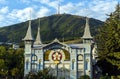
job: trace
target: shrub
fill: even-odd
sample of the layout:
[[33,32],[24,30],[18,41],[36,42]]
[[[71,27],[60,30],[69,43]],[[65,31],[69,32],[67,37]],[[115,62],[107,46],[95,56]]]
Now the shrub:
[[100,79],[111,79],[111,77],[109,76],[101,76]]
[[79,78],[80,79],[89,79],[91,78],[87,75],[84,75]]

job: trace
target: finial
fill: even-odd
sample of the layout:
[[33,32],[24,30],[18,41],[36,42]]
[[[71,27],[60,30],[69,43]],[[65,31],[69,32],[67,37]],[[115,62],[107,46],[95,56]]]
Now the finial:
[[29,16],[29,20],[31,20],[31,8],[30,11],[28,12],[30,12]]
[[60,41],[56,38],[52,41],[54,42],[58,42]]
[[40,32],[40,26],[41,22],[39,21],[41,21],[39,17],[38,22],[39,20],[38,25],[38,29]]
[[30,11],[29,16],[29,26],[31,26],[31,8],[30,10],[29,13]]

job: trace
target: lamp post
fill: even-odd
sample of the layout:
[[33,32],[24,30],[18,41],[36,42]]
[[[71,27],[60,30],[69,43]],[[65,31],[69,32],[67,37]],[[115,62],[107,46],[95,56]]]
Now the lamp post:
[[39,59],[39,70],[41,70],[41,59]]
[[56,71],[56,75],[57,79],[58,79],[58,65],[60,62],[62,58],[62,53],[61,55],[60,51],[54,51],[52,55],[52,59],[54,62]]
[[56,68],[56,75],[57,79],[58,79],[58,67],[59,61],[57,60],[55,61],[54,61]]

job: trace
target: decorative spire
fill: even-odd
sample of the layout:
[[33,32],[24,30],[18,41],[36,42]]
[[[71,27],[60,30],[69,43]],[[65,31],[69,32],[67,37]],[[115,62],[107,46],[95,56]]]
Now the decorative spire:
[[37,35],[36,39],[34,43],[34,44],[38,45],[42,44],[40,36],[40,19],[39,17],[39,22]]
[[23,40],[33,40],[31,29],[31,10],[30,12],[30,20],[28,21],[29,23],[28,29],[26,35]]
[[89,27],[89,18],[86,17],[86,22],[85,26],[84,33],[82,38],[91,38],[89,39],[93,38],[91,35]]

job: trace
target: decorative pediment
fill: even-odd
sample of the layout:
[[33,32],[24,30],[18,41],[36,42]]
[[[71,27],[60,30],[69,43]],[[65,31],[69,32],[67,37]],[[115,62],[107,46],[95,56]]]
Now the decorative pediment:
[[50,43],[44,46],[43,48],[46,49],[60,49],[64,47],[70,47],[68,45],[61,42],[57,39],[54,40]]

